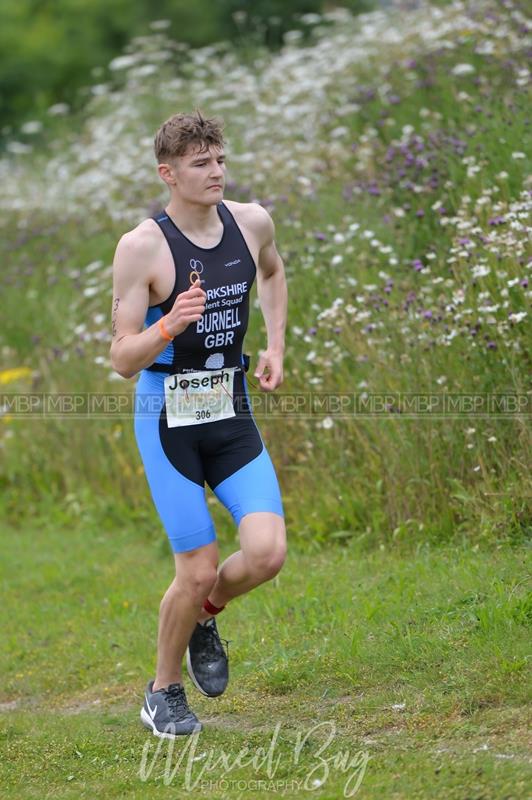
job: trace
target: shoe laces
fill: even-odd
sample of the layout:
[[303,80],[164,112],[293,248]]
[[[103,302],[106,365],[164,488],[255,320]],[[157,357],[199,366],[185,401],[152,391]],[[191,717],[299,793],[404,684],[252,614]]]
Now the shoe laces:
[[171,712],[176,715],[180,712],[186,713],[189,711],[184,688],[179,683],[174,683],[169,686],[168,689],[163,689],[164,695]]
[[[200,657],[201,661],[208,662],[225,650],[226,657],[228,658],[229,644],[231,640],[223,639],[220,637],[215,624],[213,623],[206,626],[202,625],[205,642]],[[225,645],[222,644],[223,641]]]

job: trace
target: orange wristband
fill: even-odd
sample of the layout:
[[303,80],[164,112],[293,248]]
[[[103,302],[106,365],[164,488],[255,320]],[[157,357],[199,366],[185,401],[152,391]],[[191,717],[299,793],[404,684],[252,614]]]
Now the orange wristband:
[[158,322],[158,324],[160,332],[164,339],[168,341],[173,341],[173,337],[168,334],[168,332],[165,327],[162,316]]

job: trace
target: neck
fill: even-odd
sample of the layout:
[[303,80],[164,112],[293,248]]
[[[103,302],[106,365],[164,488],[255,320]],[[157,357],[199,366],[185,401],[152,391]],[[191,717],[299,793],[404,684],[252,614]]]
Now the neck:
[[196,204],[184,201],[176,197],[172,197],[165,210],[168,215],[177,222],[180,229],[189,233],[201,234],[218,227],[220,222],[216,206],[216,204],[210,205]]

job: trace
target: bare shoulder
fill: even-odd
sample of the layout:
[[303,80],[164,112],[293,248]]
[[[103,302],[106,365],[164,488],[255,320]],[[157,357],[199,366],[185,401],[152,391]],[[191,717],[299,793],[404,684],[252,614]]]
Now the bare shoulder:
[[264,207],[257,203],[242,203],[234,201],[223,200],[239,225],[245,227],[261,245],[262,245],[272,240],[274,233],[274,223],[269,213]]
[[151,219],[145,219],[134,228],[128,232],[124,233],[117,244],[115,258],[119,261],[126,259],[129,261],[142,261],[145,265],[147,261],[156,256],[161,244],[161,233],[159,228],[155,221]]

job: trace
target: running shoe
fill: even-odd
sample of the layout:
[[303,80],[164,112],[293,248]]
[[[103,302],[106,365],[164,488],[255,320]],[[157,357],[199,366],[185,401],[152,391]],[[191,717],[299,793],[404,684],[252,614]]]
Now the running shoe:
[[152,730],[153,734],[161,738],[173,738],[180,735],[186,735],[202,730],[202,725],[193,712],[189,709],[183,685],[176,683],[172,683],[166,688],[159,689],[153,692],[153,685],[155,681],[151,679],[146,686],[144,702],[140,715],[143,724]]
[[228,682],[228,641],[224,640],[227,650],[224,647],[218,633],[215,618],[211,617],[204,625],[197,623],[190,640],[187,650],[186,657],[188,673],[196,688],[206,696],[213,697],[221,695],[226,689]]

